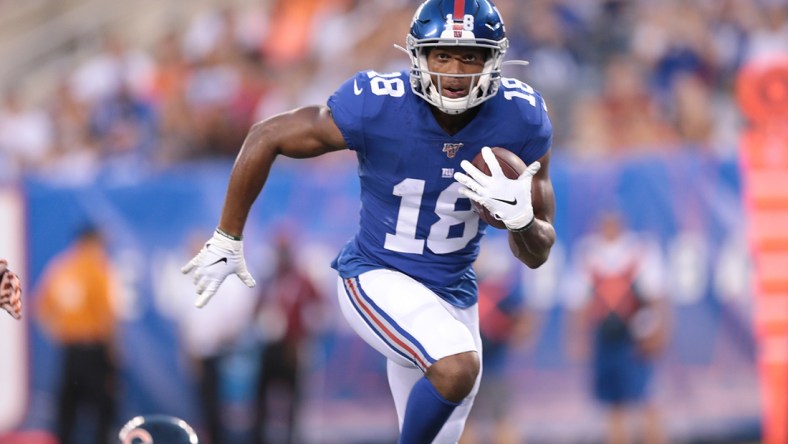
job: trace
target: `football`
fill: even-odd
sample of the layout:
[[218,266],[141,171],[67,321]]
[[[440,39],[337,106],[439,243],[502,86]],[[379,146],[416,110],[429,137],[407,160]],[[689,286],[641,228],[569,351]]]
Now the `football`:
[[[492,151],[500,165],[505,176],[511,179],[516,179],[526,170],[527,166],[524,161],[511,151],[501,147],[491,147]],[[502,221],[495,219],[489,211],[475,202],[471,201],[474,209],[482,220],[491,226],[498,229],[507,229]],[[490,171],[480,151],[472,161],[474,166],[487,175],[491,175]]]

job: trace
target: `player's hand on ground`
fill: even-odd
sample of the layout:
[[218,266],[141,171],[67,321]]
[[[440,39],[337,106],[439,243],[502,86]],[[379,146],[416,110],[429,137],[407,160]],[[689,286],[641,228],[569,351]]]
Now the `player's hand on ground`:
[[194,304],[198,307],[203,307],[211,298],[225,279],[232,274],[236,274],[244,284],[253,288],[257,283],[248,271],[243,254],[243,244],[241,240],[233,240],[217,230],[193,259],[180,270],[185,274],[193,273],[193,282],[196,287],[198,297]]
[[487,175],[474,166],[471,162],[464,160],[460,165],[467,173],[456,172],[454,176],[457,181],[465,186],[458,191],[463,195],[483,206],[497,219],[502,221],[508,229],[514,230],[524,227],[533,221],[534,217],[531,195],[532,180],[534,175],[538,172],[541,166],[539,162],[533,162],[516,180],[506,177],[490,147],[483,147],[482,155],[492,175]]
[[2,274],[0,281],[0,308],[5,309],[10,315],[16,319],[21,319],[22,306],[21,295],[22,291],[20,281],[17,275],[12,271],[8,269],[6,260],[0,258],[0,274]]

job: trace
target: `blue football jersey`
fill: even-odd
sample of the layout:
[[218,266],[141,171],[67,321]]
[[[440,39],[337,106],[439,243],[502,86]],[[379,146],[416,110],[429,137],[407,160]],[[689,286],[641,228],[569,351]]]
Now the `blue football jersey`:
[[480,240],[487,226],[472,209],[470,200],[458,193],[461,186],[453,177],[455,171],[462,171],[460,161],[473,159],[484,146],[503,147],[515,153],[529,165],[547,153],[552,140],[552,129],[542,97],[530,86],[516,79],[503,78],[497,95],[484,103],[476,117],[455,135],[449,135],[439,126],[426,102],[412,93],[407,71],[382,74],[364,70],[347,81],[329,98],[328,105],[349,149],[356,151],[359,164],[361,210],[359,230],[352,240],[342,249],[332,265],[343,278],[356,276],[366,271],[383,268],[397,270],[416,279],[455,306],[466,307],[473,305],[477,299],[475,275],[471,267],[478,254]]

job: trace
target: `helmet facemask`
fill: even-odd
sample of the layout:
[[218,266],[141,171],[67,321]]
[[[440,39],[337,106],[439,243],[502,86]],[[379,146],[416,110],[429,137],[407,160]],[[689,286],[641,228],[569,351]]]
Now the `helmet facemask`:
[[[500,84],[502,62],[508,46],[508,40],[504,38],[498,41],[485,39],[463,38],[459,39],[447,38],[418,39],[409,34],[406,38],[406,47],[412,63],[410,75],[411,86],[414,93],[447,114],[459,114],[479,105],[494,96],[497,92]],[[482,72],[474,74],[448,74],[433,72],[428,69],[427,56],[429,50],[439,46],[483,48],[488,50],[488,56],[485,62]],[[442,77],[471,77],[471,87],[466,97],[452,98],[445,97],[440,93],[442,89],[440,83]],[[435,85],[432,79],[433,74],[439,83]]]

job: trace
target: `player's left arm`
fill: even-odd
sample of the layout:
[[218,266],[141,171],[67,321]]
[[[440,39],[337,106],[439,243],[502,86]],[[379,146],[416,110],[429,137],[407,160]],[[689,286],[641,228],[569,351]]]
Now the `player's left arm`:
[[534,218],[532,223],[525,229],[517,231],[509,231],[509,245],[513,255],[530,268],[537,268],[547,261],[551,249],[556,239],[556,235],[553,225],[555,213],[555,199],[553,187],[549,174],[550,150],[538,160],[542,166],[532,178],[531,194]]

